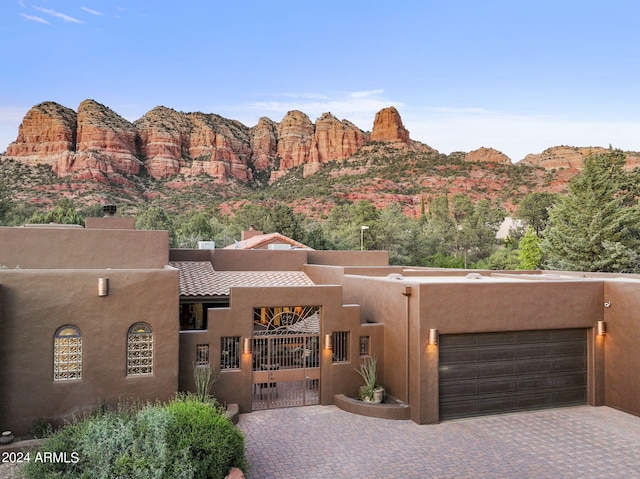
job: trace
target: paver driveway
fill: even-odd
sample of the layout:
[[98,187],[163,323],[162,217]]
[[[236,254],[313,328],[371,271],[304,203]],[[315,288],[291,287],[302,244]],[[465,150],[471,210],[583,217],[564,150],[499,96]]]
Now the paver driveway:
[[500,478],[515,479],[604,478],[627,479],[640,478],[640,418],[606,407],[582,406],[450,421],[435,425],[418,425],[409,421],[394,421],[352,415],[333,406],[310,406],[262,411],[241,415],[239,425],[246,435],[247,453],[250,466],[247,479],[289,478],[304,479],[323,478],[375,479],[416,478]]

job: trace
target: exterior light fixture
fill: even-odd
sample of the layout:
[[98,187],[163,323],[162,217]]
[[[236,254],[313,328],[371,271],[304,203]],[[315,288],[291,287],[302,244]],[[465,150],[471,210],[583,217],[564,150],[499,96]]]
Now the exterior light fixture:
[[438,343],[438,335],[439,337],[438,329],[434,328],[430,329],[429,328],[428,345],[437,345]]
[[98,296],[103,297],[108,295],[109,285],[109,279],[107,278],[98,278]]
[[369,226],[362,226],[360,227],[361,235],[361,251],[365,250],[364,249],[364,231],[369,229]]
[[332,348],[332,334],[325,334],[324,339],[324,349],[327,350],[331,350]]
[[243,353],[246,354],[251,354],[252,352],[251,342],[251,338],[246,337],[248,338],[243,338]]
[[603,320],[599,320],[597,323],[597,335],[601,336],[605,336],[606,334],[606,322]]

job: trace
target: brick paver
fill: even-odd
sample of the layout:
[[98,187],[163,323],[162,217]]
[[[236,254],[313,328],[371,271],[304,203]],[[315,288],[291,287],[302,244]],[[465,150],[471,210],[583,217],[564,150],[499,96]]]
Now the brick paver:
[[262,411],[241,415],[239,425],[246,435],[247,454],[250,465],[247,479],[284,479],[347,478],[351,479],[446,478],[536,479],[583,478],[640,478],[640,418],[606,407],[582,406],[450,421],[435,425],[418,425],[410,421],[395,421],[352,415],[333,406],[310,406]]

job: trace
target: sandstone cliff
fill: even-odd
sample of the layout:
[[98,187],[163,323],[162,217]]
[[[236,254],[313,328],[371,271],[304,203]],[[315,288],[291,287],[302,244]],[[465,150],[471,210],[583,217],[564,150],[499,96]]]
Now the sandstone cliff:
[[404,126],[400,116],[395,107],[389,107],[381,110],[376,114],[371,135],[371,140],[375,141],[395,143],[400,143],[410,145],[409,132]]
[[468,153],[464,156],[465,161],[474,162],[480,162],[495,163],[507,165],[511,165],[512,163],[509,157],[497,150],[490,148],[482,147],[478,149]]
[[[608,149],[601,147],[581,147],[557,146],[545,150],[539,154],[529,154],[519,163],[526,165],[543,168],[546,170],[562,170],[560,169],[572,170],[576,173],[584,167],[584,161],[590,154],[596,154],[605,153]],[[640,155],[628,151],[627,156],[626,170],[631,170],[636,167],[640,166]]]
[[250,183],[256,173],[265,172],[272,182],[294,167],[303,166],[305,177],[317,171],[324,162],[348,158],[375,136],[376,141],[409,145],[411,141],[397,110],[392,107],[382,110],[376,117],[371,136],[347,120],[339,120],[330,113],[325,113],[313,123],[306,114],[299,111],[289,111],[279,124],[263,117],[252,128],[214,114],[180,112],[161,106],[156,107],[134,122],[129,122],[107,107],[92,100],[84,100],[76,112],[50,101],[35,106],[26,115],[16,140],[8,148],[6,156],[31,165],[39,163],[49,164],[57,175],[106,180],[102,173],[138,174],[143,166],[154,179],[162,179],[174,176],[193,177],[204,174],[224,183],[231,178]]

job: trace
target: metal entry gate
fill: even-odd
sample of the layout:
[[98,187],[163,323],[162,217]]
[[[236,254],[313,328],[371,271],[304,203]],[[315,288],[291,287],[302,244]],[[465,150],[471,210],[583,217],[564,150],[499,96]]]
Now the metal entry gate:
[[252,406],[253,410],[319,404],[320,379],[319,358],[319,334],[275,334],[271,333],[253,337],[253,380],[252,391],[253,397]]

